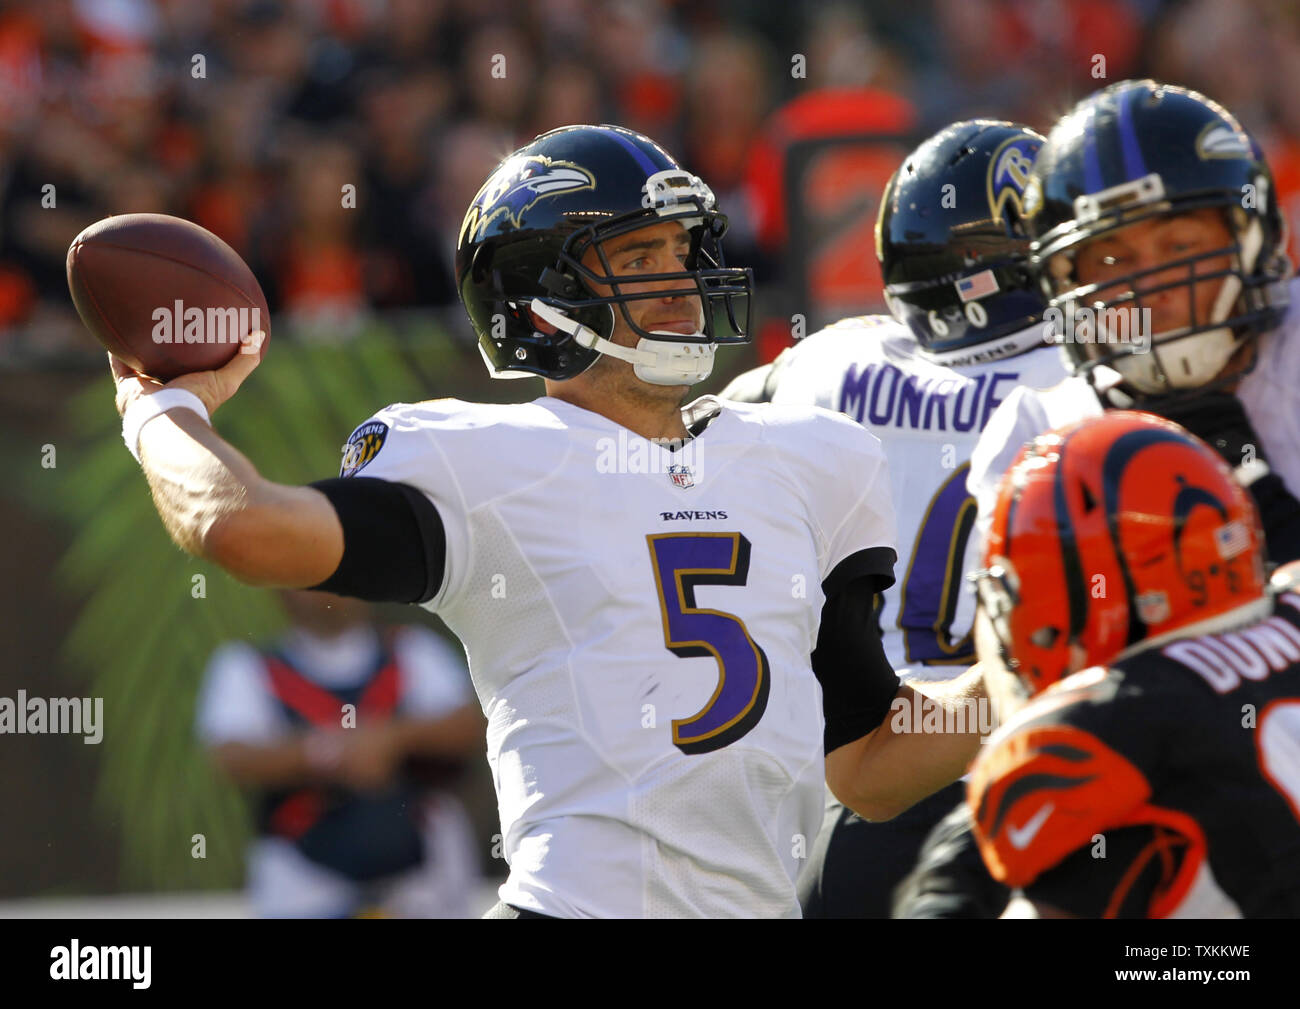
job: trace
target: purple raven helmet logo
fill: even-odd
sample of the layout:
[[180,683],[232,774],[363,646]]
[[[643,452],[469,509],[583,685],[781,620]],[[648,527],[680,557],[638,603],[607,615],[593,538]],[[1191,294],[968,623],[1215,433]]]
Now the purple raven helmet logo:
[[1024,213],[1023,200],[1035,158],[1041,145],[1041,140],[1027,136],[1017,136],[1004,141],[995,151],[991,159],[988,177],[988,197],[991,212],[994,218],[1000,220],[1005,218],[1006,204],[1011,203],[1017,218]]
[[491,222],[502,217],[518,228],[522,225],[522,215],[542,198],[596,188],[592,172],[571,162],[555,161],[541,155],[518,155],[503,162],[488,179],[473,200],[463,223],[458,245],[486,229]]

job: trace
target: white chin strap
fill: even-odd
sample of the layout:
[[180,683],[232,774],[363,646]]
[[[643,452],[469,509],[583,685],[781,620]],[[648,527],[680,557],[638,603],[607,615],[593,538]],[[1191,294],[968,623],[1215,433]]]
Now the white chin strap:
[[[538,318],[572,336],[579,345],[633,364],[635,377],[650,384],[669,386],[695,384],[710,376],[713,367],[715,346],[710,343],[690,343],[671,340],[649,340],[642,337],[635,348],[628,348],[614,343],[539,300],[533,300],[530,307]],[[652,331],[668,337],[682,336],[672,332]]]

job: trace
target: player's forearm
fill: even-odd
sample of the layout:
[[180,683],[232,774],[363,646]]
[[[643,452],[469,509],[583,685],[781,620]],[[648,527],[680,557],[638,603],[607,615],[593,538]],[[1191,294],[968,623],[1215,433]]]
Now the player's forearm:
[[205,540],[217,524],[249,506],[261,480],[252,464],[237,450],[219,437],[211,427],[189,410],[172,410],[147,425],[140,434],[141,461],[159,516],[175,542],[193,556],[206,557]]
[[140,437],[141,460],[159,514],[172,539],[189,554],[214,562],[248,585],[308,587],[321,583],[334,572],[342,555],[342,531],[329,500],[312,488],[282,486],[262,478],[250,461],[192,412],[175,409],[145,426]]
[[459,757],[483,751],[486,723],[476,705],[467,705],[443,717],[424,719],[407,719],[392,723],[392,730],[396,735],[400,752],[408,756],[445,757]]
[[294,738],[282,742],[267,744],[254,744],[238,742],[226,742],[213,747],[212,754],[217,766],[238,784],[245,787],[280,787],[319,783],[325,779],[307,760],[302,738]]
[[[901,686],[890,715],[875,731],[857,742],[849,752],[854,762],[852,781],[841,801],[870,820],[888,820],[962,776],[980,750],[980,719],[972,716],[970,703],[983,696],[983,680],[978,665],[951,681],[923,683],[924,692],[907,685]],[[938,704],[941,709],[937,721],[943,731],[913,731],[917,722],[911,711],[918,704]],[[935,724],[935,717],[921,718],[921,724]],[[894,717],[901,709],[902,719]]]
[[976,665],[957,678],[945,681],[923,681],[916,684],[914,694],[922,695],[925,702],[936,703],[943,709],[942,732],[920,734],[926,741],[918,741],[916,733],[895,733],[890,743],[908,755],[902,759],[914,759],[917,750],[924,749],[926,755],[916,763],[917,776],[915,784],[920,793],[911,796],[909,805],[944,787],[964,774],[978,755],[988,720],[980,716],[979,704],[986,703],[984,681],[980,667]]

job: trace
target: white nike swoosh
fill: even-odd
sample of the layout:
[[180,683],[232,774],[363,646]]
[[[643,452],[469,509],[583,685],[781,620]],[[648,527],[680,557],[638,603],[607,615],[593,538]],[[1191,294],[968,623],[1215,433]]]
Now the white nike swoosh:
[[1016,828],[1008,824],[1007,835],[1012,846],[1019,851],[1027,847],[1054,810],[1054,803],[1049,803],[1044,807],[1020,828]]

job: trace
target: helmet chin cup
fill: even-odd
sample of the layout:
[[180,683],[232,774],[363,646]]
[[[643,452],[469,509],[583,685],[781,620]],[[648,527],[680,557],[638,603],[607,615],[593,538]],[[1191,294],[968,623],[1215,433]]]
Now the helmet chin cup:
[[1154,341],[1150,353],[1128,355],[1116,358],[1109,364],[1123,376],[1125,382],[1142,394],[1157,395],[1174,390],[1199,388],[1214,380],[1220,374],[1242,342],[1230,328],[1221,327],[1187,337],[1174,339],[1162,344]]
[[639,338],[636,348],[624,347],[601,336],[593,330],[570,318],[558,309],[540,300],[531,302],[532,311],[543,321],[572,336],[579,345],[633,364],[634,376],[650,384],[667,386],[690,385],[703,381],[710,375],[713,367],[715,347],[712,343],[682,342],[672,339],[683,335],[664,331],[652,331],[658,339]]
[[[695,384],[708,378],[713,369],[715,348],[713,344],[673,342],[669,340],[655,341],[640,338],[636,351],[643,355],[640,362],[634,363],[634,376],[650,384],[669,386]],[[645,363],[645,354],[653,358],[653,363]],[[626,349],[612,344],[617,351]]]

